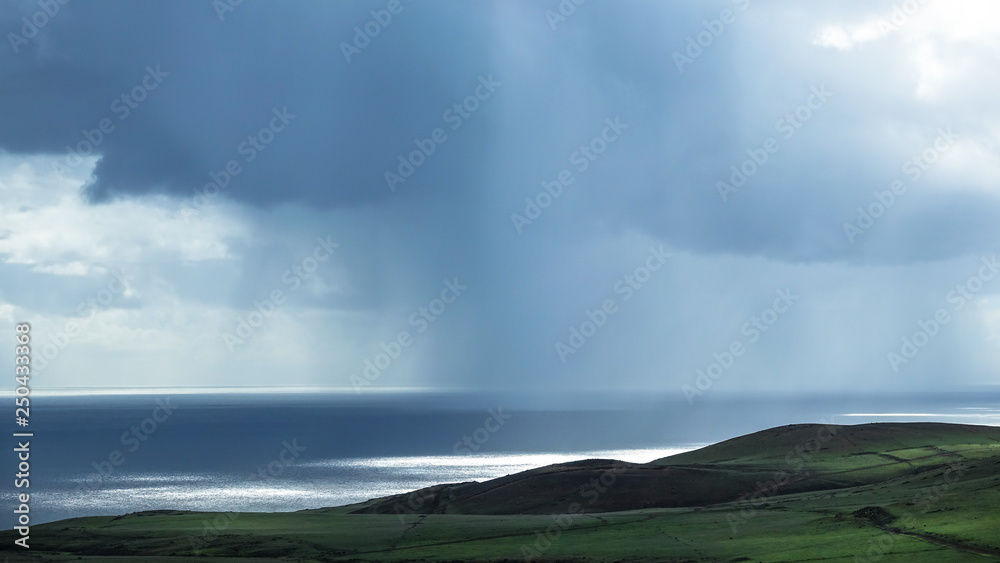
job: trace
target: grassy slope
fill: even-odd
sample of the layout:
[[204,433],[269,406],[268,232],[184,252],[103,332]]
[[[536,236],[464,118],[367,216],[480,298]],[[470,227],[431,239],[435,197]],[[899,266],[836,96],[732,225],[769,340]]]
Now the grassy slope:
[[[127,556],[114,561],[175,561],[195,553],[191,540],[197,541],[201,561],[225,561],[234,556],[269,562],[283,556],[301,560],[522,560],[528,552],[542,559],[608,561],[633,560],[722,561],[855,561],[955,561],[1000,559],[1000,428],[934,424],[881,424],[833,427],[836,432],[815,454],[808,451],[821,426],[801,425],[771,429],[642,466],[629,465],[591,506],[579,493],[578,476],[594,477],[611,468],[610,462],[587,462],[544,468],[488,483],[437,488],[416,514],[368,514],[394,505],[402,499],[376,500],[356,506],[278,514],[241,514],[236,516],[190,513],[168,513],[75,519],[32,527],[32,558],[16,560],[107,560],[111,555]],[[699,494],[718,497],[718,490],[752,493],[760,480],[766,492],[754,502],[693,502],[691,506],[573,515],[509,514],[512,508],[566,507],[571,500],[589,509],[635,503],[634,493],[643,487],[675,492],[671,498],[696,501]],[[852,514],[865,507],[881,507],[885,512],[868,509],[879,517],[864,518]],[[206,523],[214,518],[223,530],[203,537]],[[491,506],[498,515],[454,514],[461,509],[481,513]],[[770,480],[783,471],[788,482],[775,488]],[[0,549],[10,549],[11,537],[7,531]]]

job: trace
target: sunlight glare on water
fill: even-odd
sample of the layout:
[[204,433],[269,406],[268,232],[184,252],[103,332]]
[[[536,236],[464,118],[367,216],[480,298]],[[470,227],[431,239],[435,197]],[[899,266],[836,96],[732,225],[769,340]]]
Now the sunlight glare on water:
[[40,499],[42,503],[77,514],[106,515],[158,509],[249,512],[288,511],[346,505],[380,497],[403,493],[437,484],[487,480],[547,465],[587,459],[613,459],[635,463],[643,463],[698,448],[700,443],[669,448],[585,451],[573,453],[479,454],[456,456],[385,457],[318,460],[291,465],[279,475],[261,478],[247,474],[219,473],[145,473],[117,475],[108,479],[104,485],[82,496],[76,489],[86,481],[84,476],[67,479],[62,486]]

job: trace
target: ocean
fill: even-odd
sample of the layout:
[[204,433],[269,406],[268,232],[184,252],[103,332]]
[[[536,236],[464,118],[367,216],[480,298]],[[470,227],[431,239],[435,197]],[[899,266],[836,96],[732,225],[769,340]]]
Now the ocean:
[[[216,511],[290,511],[348,504],[437,484],[485,480],[552,463],[591,458],[645,462],[765,428],[803,422],[847,424],[925,420],[1000,425],[1000,393],[942,395],[726,398],[720,394],[692,405],[682,400],[623,394],[598,397],[518,397],[514,395],[401,393],[196,393],[189,390],[145,390],[140,394],[40,393],[33,397],[30,428],[31,463],[30,490],[8,488],[11,504],[16,492],[30,492],[33,524],[81,516],[123,514],[142,510],[169,509]],[[17,471],[15,455],[4,456],[12,477]],[[7,528],[15,525],[9,509]]]

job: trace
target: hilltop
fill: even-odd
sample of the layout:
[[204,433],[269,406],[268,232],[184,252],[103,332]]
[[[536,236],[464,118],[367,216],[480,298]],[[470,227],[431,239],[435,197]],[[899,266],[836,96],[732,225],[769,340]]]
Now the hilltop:
[[613,460],[586,460],[548,466],[480,483],[441,485],[356,505],[349,513],[366,514],[552,514],[566,512],[573,503],[582,504],[581,512],[608,512],[639,509],[705,506],[731,501],[756,493],[760,482],[771,495],[844,488],[874,483],[939,469],[957,461],[966,447],[1000,447],[1000,427],[927,423],[882,423],[851,426],[825,425],[792,425],[769,429],[644,464],[627,463]]

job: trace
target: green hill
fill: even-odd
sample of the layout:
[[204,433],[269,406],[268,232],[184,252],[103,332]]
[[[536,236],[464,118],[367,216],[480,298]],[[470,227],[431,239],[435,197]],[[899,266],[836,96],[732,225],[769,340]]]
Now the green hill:
[[[179,561],[194,557],[201,561],[518,561],[829,561],[932,562],[1000,559],[1000,427],[908,423],[847,426],[795,425],[766,430],[646,464],[591,460],[549,466],[486,482],[444,485],[349,506],[278,514],[246,514],[157,511],[114,517],[79,518],[32,527],[30,556],[21,550],[16,561]],[[12,551],[13,532],[7,531],[0,549]]]
[[[407,513],[430,514],[549,514],[566,512],[573,503],[582,504],[581,512],[607,512],[638,509],[703,506],[736,500],[757,490],[760,482],[770,491],[776,484],[782,494],[858,486],[914,474],[948,465],[972,450],[1000,455],[1000,427],[917,423],[913,424],[869,424],[853,426],[817,425],[794,425],[770,429],[645,464],[633,464],[607,460],[591,460],[553,465],[481,483],[440,485],[409,494],[377,499],[354,508],[353,513],[380,514]],[[614,485],[606,495],[600,491],[602,481]]]

